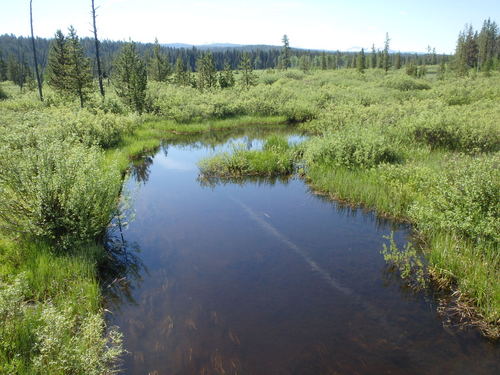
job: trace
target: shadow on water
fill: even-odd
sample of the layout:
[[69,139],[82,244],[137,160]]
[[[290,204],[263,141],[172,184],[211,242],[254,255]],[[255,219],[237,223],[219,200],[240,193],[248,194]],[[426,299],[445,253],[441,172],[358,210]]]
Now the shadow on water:
[[110,258],[109,295],[110,323],[118,325],[123,332],[128,353],[124,360],[124,374],[218,374],[284,375],[289,374],[497,374],[499,369],[499,347],[483,340],[476,331],[444,329],[436,312],[436,297],[432,289],[416,291],[405,284],[394,269],[386,265],[380,252],[385,237],[392,232],[399,247],[411,238],[411,229],[408,225],[377,216],[374,212],[332,201],[311,191],[300,179],[291,177],[277,178],[208,179],[200,177],[196,164],[201,158],[231,149],[231,143],[245,143],[250,149],[260,148],[268,131],[239,132],[184,136],[142,156],[142,165],[133,166],[125,187],[132,191],[135,220],[125,227],[118,225],[109,242]]

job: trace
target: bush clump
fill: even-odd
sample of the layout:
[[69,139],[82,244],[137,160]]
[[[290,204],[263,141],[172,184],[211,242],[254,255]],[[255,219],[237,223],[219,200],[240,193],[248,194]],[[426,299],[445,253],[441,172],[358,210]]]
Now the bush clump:
[[305,145],[304,154],[304,158],[307,164],[323,163],[350,168],[369,168],[381,163],[391,163],[396,162],[399,158],[395,147],[391,144],[382,136],[370,129],[350,129],[340,132],[334,132],[321,137],[314,138]]
[[54,242],[65,247],[72,243],[93,240],[101,235],[106,228],[114,212],[121,183],[120,175],[116,168],[103,166],[103,153],[96,147],[88,147],[78,143],[67,141],[53,141],[19,149],[0,148],[0,229]]
[[451,232],[476,242],[489,241],[496,242],[500,241],[500,154],[494,156],[477,158],[471,157],[453,160],[445,168],[446,172],[440,175],[427,193],[427,199],[420,201],[411,209],[410,214],[420,228],[427,232],[440,231]]
[[384,82],[384,86],[402,91],[421,90],[427,90],[431,88],[431,87],[426,81],[414,79],[410,77],[391,77]]

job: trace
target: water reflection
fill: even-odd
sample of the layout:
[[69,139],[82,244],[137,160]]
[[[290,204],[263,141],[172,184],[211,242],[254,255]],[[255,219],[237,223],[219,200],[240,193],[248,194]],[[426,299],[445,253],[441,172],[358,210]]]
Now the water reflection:
[[[458,332],[444,330],[437,315],[433,298],[428,292],[414,292],[404,288],[398,278],[389,271],[380,253],[384,236],[394,231],[397,245],[402,246],[411,234],[406,225],[377,217],[375,213],[334,202],[311,193],[301,180],[294,178],[281,179],[213,180],[199,179],[196,164],[200,158],[231,148],[231,143],[243,141],[253,149],[263,144],[256,134],[250,134],[251,142],[241,136],[215,134],[177,143],[165,142],[169,154],[158,152],[149,165],[147,183],[140,183],[134,194],[133,206],[137,217],[116,239],[126,248],[135,242],[142,250],[136,254],[144,264],[137,269],[138,281],[119,298],[134,300],[115,309],[109,320],[123,331],[128,354],[124,359],[124,373],[129,374],[364,374],[497,374],[499,347],[488,344],[473,330]],[[125,186],[137,185],[132,177]]]

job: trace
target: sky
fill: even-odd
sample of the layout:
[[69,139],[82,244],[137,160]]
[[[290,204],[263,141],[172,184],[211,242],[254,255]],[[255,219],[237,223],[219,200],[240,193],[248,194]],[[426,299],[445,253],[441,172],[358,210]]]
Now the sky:
[[[280,45],[283,34],[288,34],[291,47],[325,50],[358,50],[375,44],[376,48],[383,48],[385,33],[389,33],[391,50],[424,52],[429,44],[439,53],[450,53],[454,51],[458,34],[465,24],[472,24],[475,29],[480,29],[483,21],[488,17],[500,24],[500,1],[486,0],[438,0],[388,1],[348,0],[254,0],[250,1],[228,0],[95,0],[98,11],[98,32],[101,39],[153,42],[156,37],[162,43],[208,44],[213,43],[262,44]],[[52,37],[57,29],[67,30],[73,24],[80,36],[91,36],[90,0],[33,0],[35,35],[43,37]],[[0,0],[0,34],[29,35],[29,25],[29,0]]]

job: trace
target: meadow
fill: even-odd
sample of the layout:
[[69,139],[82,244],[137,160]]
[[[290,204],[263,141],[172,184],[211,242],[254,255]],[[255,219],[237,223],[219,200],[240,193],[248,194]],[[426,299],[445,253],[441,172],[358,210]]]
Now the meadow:
[[417,80],[400,71],[371,69],[363,73],[348,69],[333,71],[258,71],[256,86],[204,90],[149,81],[144,114],[138,115],[122,103],[109,85],[104,101],[96,93],[81,110],[77,99],[59,95],[46,87],[44,103],[38,101],[34,90],[19,91],[11,82],[0,83],[0,310],[1,321],[8,322],[0,327],[0,373],[41,374],[106,374],[115,372],[122,350],[120,333],[104,323],[103,291],[110,281],[107,268],[119,261],[107,245],[114,218],[120,215],[121,184],[134,157],[157,147],[162,139],[175,139],[182,136],[256,126],[295,126],[309,136],[307,141],[293,147],[277,135],[269,138],[262,151],[237,150],[200,162],[201,175],[223,177],[300,175],[316,190],[391,217],[411,222],[420,236],[432,281],[454,293],[457,303],[488,337],[499,337],[500,307],[500,258],[498,250],[500,227],[500,153],[500,73],[494,72],[488,77],[475,73],[461,79],[449,73],[438,80],[433,66],[426,77]]

